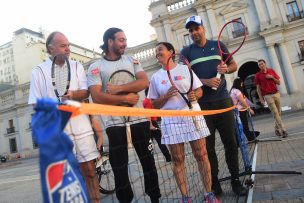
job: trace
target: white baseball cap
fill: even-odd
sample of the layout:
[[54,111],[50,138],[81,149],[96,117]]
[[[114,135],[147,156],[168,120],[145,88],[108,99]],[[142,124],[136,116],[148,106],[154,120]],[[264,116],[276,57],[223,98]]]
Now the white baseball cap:
[[201,20],[200,16],[198,16],[192,15],[194,16],[190,16],[186,21],[185,28],[188,29],[191,23],[192,25],[193,23],[199,25],[199,26],[203,25],[202,18]]

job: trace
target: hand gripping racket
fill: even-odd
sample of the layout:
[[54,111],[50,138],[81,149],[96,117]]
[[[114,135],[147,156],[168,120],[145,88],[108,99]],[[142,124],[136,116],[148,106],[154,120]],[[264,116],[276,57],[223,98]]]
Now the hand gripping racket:
[[[221,65],[225,64],[237,51],[241,48],[245,41],[247,34],[246,28],[245,24],[240,21],[236,20],[234,20],[227,22],[221,29],[218,38],[218,47],[220,54],[222,60],[224,55],[225,56],[226,56],[225,60],[220,62]],[[241,40],[239,43],[239,45],[234,51],[230,53],[224,50],[222,50],[221,43],[221,38],[224,30],[228,32],[231,32],[231,30],[233,34],[233,38],[235,38],[239,37]],[[221,74],[219,73],[217,73],[216,78],[221,78]],[[212,87],[213,90],[217,90],[217,88],[216,87]]]
[[[127,70],[118,70],[113,73],[112,74],[109,79],[109,83],[115,85],[123,85],[132,82],[136,80],[135,76],[129,71]],[[131,125],[130,127],[130,116],[125,116],[121,117],[123,118],[126,128],[127,139],[128,147],[131,148],[132,146]],[[124,94],[123,92],[122,94]]]
[[52,86],[53,84],[55,94],[58,100],[58,102],[62,102],[62,97],[67,94],[67,93],[69,89],[71,77],[70,64],[67,56],[62,54],[54,56],[52,63],[51,72]]
[[[172,86],[176,88],[178,92],[189,107],[189,110],[194,110],[199,111],[201,110],[199,105],[197,101],[192,101],[190,102],[186,95],[191,91],[192,91],[193,83],[193,74],[190,63],[188,61],[183,55],[179,54],[173,54],[167,59],[166,69],[168,76],[170,82]],[[172,71],[174,69],[170,69],[170,62],[172,59],[175,64],[185,65],[185,71],[181,72],[178,73],[178,75],[174,74],[173,76]],[[194,115],[192,118],[194,124],[197,131],[201,131],[202,127],[199,122],[198,117],[197,119]]]

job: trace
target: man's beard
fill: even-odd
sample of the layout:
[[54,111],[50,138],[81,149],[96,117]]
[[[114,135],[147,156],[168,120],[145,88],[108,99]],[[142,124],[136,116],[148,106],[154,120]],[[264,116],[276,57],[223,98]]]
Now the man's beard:
[[119,49],[114,49],[114,53],[119,56],[124,54],[125,50],[125,48],[123,49],[117,48]]

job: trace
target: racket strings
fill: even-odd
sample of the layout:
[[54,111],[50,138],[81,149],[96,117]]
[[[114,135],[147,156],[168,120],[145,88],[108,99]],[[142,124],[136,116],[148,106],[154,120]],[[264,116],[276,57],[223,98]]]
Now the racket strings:
[[55,88],[57,91],[59,95],[59,97],[61,97],[65,94],[67,90],[68,80],[68,68],[66,62],[63,66],[55,65],[54,70]]
[[125,72],[119,72],[115,73],[110,80],[110,83],[114,85],[121,85],[126,84],[130,82],[134,81],[134,77],[131,75]]

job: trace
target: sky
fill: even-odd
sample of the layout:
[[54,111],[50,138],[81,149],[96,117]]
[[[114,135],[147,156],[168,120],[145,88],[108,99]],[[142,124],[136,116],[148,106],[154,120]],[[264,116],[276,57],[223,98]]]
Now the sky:
[[27,28],[37,32],[41,28],[50,32],[55,31],[61,31],[67,36],[70,42],[89,49],[95,49],[95,51],[102,51],[98,48],[102,43],[103,34],[109,27],[117,27],[123,29],[127,37],[128,46],[131,47],[150,41],[150,36],[155,33],[154,29],[150,25],[150,21],[152,16],[148,9],[151,0],[86,0],[88,1],[79,0],[1,0],[0,25],[0,45],[11,41],[13,36],[13,32],[21,28]]

